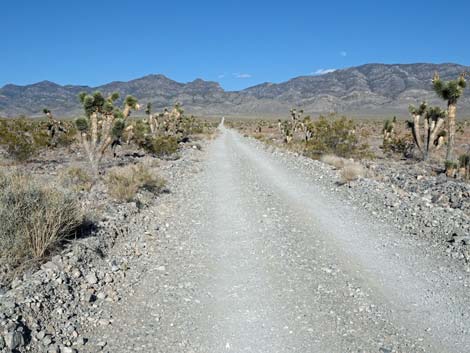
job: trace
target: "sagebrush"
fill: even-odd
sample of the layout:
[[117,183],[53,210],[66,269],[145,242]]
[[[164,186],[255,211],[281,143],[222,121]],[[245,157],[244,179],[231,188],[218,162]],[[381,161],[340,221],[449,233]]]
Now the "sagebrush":
[[122,167],[115,167],[108,171],[105,180],[109,195],[116,200],[121,201],[128,202],[133,200],[140,189],[144,189],[154,193],[160,193],[164,188],[166,183],[164,179],[152,173],[151,169],[141,163],[136,165],[130,165]]
[[0,257],[5,258],[16,264],[30,258],[40,258],[46,255],[51,251],[65,238],[73,235],[79,228],[83,221],[83,214],[74,194],[62,189],[56,185],[45,184],[35,179],[17,172],[9,173],[1,172],[0,177],[0,238],[2,245],[0,252]]

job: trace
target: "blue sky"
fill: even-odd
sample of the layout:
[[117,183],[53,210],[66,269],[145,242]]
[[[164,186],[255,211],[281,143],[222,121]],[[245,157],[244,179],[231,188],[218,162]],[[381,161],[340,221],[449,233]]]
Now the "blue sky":
[[263,82],[280,82],[296,76],[320,73],[328,69],[342,68],[368,63],[453,62],[470,65],[470,0],[455,0],[449,3],[431,0],[385,1],[376,0],[320,1],[295,0],[283,1],[216,1],[86,0],[76,1],[54,0],[2,0],[0,11],[0,32],[2,36],[0,55],[0,87],[7,83],[27,84],[47,79],[62,84],[98,85],[115,80],[127,80],[153,73],[161,73],[180,82],[186,82],[198,78],[217,81],[227,90],[236,90]]

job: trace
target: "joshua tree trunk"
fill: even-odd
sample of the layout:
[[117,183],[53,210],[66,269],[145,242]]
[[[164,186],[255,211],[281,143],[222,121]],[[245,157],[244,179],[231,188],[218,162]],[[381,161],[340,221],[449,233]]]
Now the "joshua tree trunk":
[[421,115],[419,114],[413,114],[413,134],[415,138],[416,146],[417,144],[418,149],[424,153],[424,150],[422,144],[420,128],[420,121]]
[[448,136],[447,147],[446,160],[450,161],[454,161],[454,143],[455,139],[456,121],[456,104],[450,103],[448,105],[448,113],[447,124]]

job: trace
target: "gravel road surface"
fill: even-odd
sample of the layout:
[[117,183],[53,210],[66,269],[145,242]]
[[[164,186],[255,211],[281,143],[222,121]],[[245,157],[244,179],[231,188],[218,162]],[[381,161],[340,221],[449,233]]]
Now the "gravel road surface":
[[470,297],[468,274],[455,269],[443,259],[436,261],[423,243],[418,246],[412,238],[400,233],[394,225],[378,221],[367,212],[344,202],[338,195],[321,185],[297,164],[290,165],[265,150],[256,142],[222,127],[219,136],[207,149],[199,171],[173,191],[166,222],[155,239],[152,252],[144,267],[130,270],[143,272],[131,295],[106,308],[113,324],[97,328],[84,349],[91,351],[123,352],[274,353],[406,352],[465,353],[470,351]]

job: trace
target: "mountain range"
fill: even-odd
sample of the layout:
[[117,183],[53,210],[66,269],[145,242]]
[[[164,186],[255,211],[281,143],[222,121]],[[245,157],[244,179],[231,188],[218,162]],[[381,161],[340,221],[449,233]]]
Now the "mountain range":
[[[238,91],[226,91],[216,82],[199,79],[186,83],[177,82],[162,75],[151,75],[125,82],[113,82],[97,87],[70,85],[61,85],[47,81],[23,86],[8,84],[0,89],[0,116],[11,117],[20,115],[33,116],[40,116],[43,108],[47,107],[57,116],[77,116],[82,112],[77,96],[82,91],[92,92],[98,90],[106,94],[117,91],[123,97],[130,94],[136,96],[141,103],[151,102],[156,111],[172,105],[176,101],[180,102],[188,113],[207,116],[285,116],[291,107],[303,108],[308,113],[316,114],[334,112],[357,116],[407,115],[408,106],[426,100],[433,104],[446,105],[433,92],[431,81],[434,72],[438,71],[444,80],[455,79],[463,72],[470,71],[470,67],[450,63],[440,64],[416,63],[418,64],[370,64],[338,70],[321,75],[300,76],[281,83],[264,83]],[[470,114],[470,94],[466,91],[459,103],[459,113]]]

